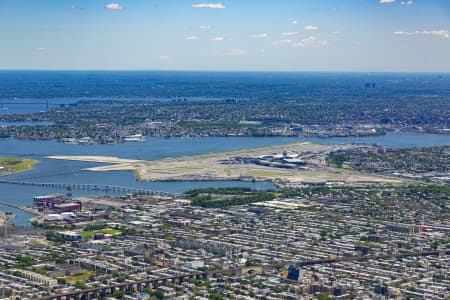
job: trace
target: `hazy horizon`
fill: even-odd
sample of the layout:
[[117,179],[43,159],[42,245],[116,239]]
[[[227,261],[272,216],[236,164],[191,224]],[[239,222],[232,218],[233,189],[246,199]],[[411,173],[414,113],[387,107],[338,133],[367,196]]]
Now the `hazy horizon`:
[[450,75],[450,71],[369,71],[371,70],[363,71],[355,71],[347,70],[349,71],[329,70],[318,71],[312,70],[204,70],[182,69],[0,69],[0,72],[100,72],[132,72],[143,73],[162,72],[201,73],[277,73],[302,74],[306,73],[317,74],[350,74],[381,75],[385,74],[387,75],[391,74],[393,75],[397,74],[414,75],[414,74],[421,75],[431,75],[435,74],[440,75]]
[[290,0],[278,1],[270,0],[259,2],[228,0],[224,1],[162,0],[75,0],[59,1],[1,0],[0,5],[0,33],[2,44],[0,51],[0,70],[111,71],[200,71],[327,72],[450,73],[450,38],[450,2],[443,0],[346,0],[298,1]]

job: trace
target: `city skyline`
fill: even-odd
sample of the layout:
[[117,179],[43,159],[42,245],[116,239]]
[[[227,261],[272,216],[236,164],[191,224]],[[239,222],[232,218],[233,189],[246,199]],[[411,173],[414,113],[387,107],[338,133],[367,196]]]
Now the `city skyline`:
[[2,41],[0,52],[0,69],[51,70],[114,70],[275,71],[410,72],[450,72],[450,41],[449,37],[450,21],[450,5],[444,1],[409,0],[317,1],[206,1],[183,0],[151,1],[51,1],[1,0],[0,5],[0,34]]

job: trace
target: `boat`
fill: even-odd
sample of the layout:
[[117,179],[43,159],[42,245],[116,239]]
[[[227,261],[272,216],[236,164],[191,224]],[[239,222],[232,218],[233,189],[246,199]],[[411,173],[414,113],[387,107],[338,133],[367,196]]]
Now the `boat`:
[[134,135],[127,136],[123,139],[126,141],[129,142],[142,142],[146,141],[146,137],[141,134],[136,134]]

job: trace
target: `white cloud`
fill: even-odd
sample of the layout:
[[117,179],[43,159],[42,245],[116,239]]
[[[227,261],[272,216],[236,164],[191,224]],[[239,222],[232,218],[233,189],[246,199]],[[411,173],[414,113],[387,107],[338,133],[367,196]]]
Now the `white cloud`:
[[310,31],[314,31],[320,29],[316,26],[312,25],[308,25],[304,27],[305,30]]
[[379,3],[381,4],[392,3],[393,3],[397,0],[379,0]]
[[292,44],[293,41],[289,39],[285,39],[283,40],[276,40],[272,42],[272,45],[276,46],[280,46]]
[[193,36],[189,36],[185,38],[186,40],[193,41],[197,40],[200,38],[198,36],[192,35]]
[[83,8],[81,6],[77,5],[71,5],[70,9],[71,8],[73,10],[83,10]]
[[340,30],[336,30],[336,31],[331,32],[331,34],[337,35],[341,34],[341,31]]
[[106,5],[105,8],[112,10],[123,10],[124,7],[118,3],[110,3]]
[[198,27],[202,30],[211,30],[212,29],[212,25],[201,25]]
[[359,41],[354,41],[351,43],[355,46],[361,46],[361,42]]
[[210,39],[210,41],[219,42],[220,42],[224,41],[224,37],[214,37]]
[[267,38],[270,36],[266,33],[259,33],[261,34],[256,34],[252,35],[252,37],[257,38]]
[[293,20],[291,23],[294,25],[298,25],[298,21],[297,20]]
[[212,53],[213,55],[230,56],[242,56],[247,54],[248,53],[247,49],[238,48],[234,48],[227,51],[217,51]]
[[195,8],[201,8],[218,9],[224,9],[227,7],[223,4],[221,3],[195,3],[197,4],[192,4],[192,7]]
[[324,40],[322,40],[314,36],[309,36],[311,37],[308,37],[299,41],[300,42],[294,43],[291,45],[294,47],[299,47],[304,48],[312,46],[321,47],[327,46],[328,45],[328,41]]
[[300,34],[299,32],[284,32],[282,33],[281,34],[281,35],[286,36],[292,36]]
[[413,5],[414,3],[414,1],[412,0],[408,0],[410,1],[403,1],[402,0],[401,5]]
[[320,39],[314,36],[311,36],[300,40],[296,42],[290,39],[276,40],[272,42],[273,47],[274,46],[289,46],[299,48],[306,48],[311,46],[320,47],[324,47],[328,45],[328,41],[326,40]]
[[247,50],[246,49],[234,48],[235,49],[231,49],[228,53],[228,55],[235,56],[240,56],[245,55],[247,54]]
[[166,61],[170,60],[170,56],[166,55],[162,55],[158,57],[160,60]]
[[46,48],[42,47],[38,47],[33,50],[38,51],[43,51],[48,50]]
[[439,37],[442,39],[449,39],[449,31],[447,30],[431,30],[429,31],[415,31],[411,32],[399,31],[394,32],[394,35],[403,35],[407,36],[420,35],[429,35]]

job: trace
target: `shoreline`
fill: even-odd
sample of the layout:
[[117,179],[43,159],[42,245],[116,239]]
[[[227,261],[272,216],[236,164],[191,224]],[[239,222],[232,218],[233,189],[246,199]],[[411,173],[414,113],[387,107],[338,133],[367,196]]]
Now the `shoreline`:
[[8,176],[16,174],[34,170],[36,164],[40,162],[39,160],[34,160],[36,159],[18,157],[4,156],[5,157],[0,157],[0,177],[4,176]]
[[[311,134],[301,135],[293,133],[289,134],[272,133],[268,133],[260,135],[226,133],[206,136],[202,134],[192,135],[193,134],[186,135],[177,133],[166,135],[145,135],[143,136],[149,139],[154,138],[191,138],[214,137],[221,137],[225,138],[229,137],[258,138],[278,137],[307,139],[310,138],[316,139],[339,138],[356,138],[371,137],[384,136],[390,133],[401,132],[402,133],[429,134],[450,136],[450,130],[446,130],[442,128],[420,129],[412,127],[403,127],[397,128],[387,127],[377,128],[376,132],[369,132],[363,131],[351,133],[346,132],[326,133],[315,132]],[[15,136],[9,136],[4,139],[29,140],[53,140],[61,143],[82,145],[100,145],[132,143],[137,141],[127,141],[125,136],[121,137],[118,139],[107,142],[100,140],[91,140],[87,143],[69,142],[65,142],[63,138],[57,137]],[[4,120],[0,114],[0,120],[5,123],[21,122],[23,120]],[[53,122],[44,120],[36,122]],[[82,137],[72,137],[76,140]],[[41,126],[54,126],[52,125],[38,125]],[[89,137],[89,134],[84,135]]]
[[36,216],[40,216],[42,214],[40,213],[34,209],[30,207],[24,206],[19,206],[5,201],[1,201],[0,199],[0,205],[7,206],[15,209],[20,210],[25,212]]
[[12,213],[9,214],[5,212],[1,211],[0,212],[0,226],[4,226],[11,225],[10,222],[14,220],[17,216],[16,214]]
[[11,214],[10,217],[11,218],[8,218],[5,224],[6,225],[7,225],[16,218],[16,215],[15,214]]
[[[46,157],[53,159],[108,163],[105,165],[86,168],[82,170],[101,172],[114,171],[133,171],[136,180],[143,182],[233,181],[260,182],[268,181],[279,187],[280,186],[300,185],[308,183],[315,184],[335,184],[344,183],[353,185],[388,184],[401,184],[403,180],[396,178],[388,178],[374,174],[365,174],[355,171],[342,170],[325,166],[323,161],[328,152],[340,149],[358,147],[358,144],[350,144],[330,145],[304,141],[291,143],[241,149],[229,151],[223,151],[166,158],[153,160],[133,160],[102,156],[52,156]],[[288,152],[295,156],[297,160],[308,161],[307,166],[296,166],[285,162],[286,165],[282,165],[278,162],[260,163],[261,157],[271,157]]]

